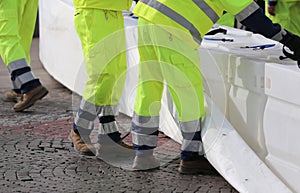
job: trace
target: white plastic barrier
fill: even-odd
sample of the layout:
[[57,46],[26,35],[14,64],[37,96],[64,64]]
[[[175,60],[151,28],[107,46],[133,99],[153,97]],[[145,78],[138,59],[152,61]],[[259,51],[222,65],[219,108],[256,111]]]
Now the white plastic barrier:
[[264,163],[248,145],[244,141],[232,126],[226,119],[223,114],[207,95],[206,97],[207,104],[206,109],[207,114],[202,133],[202,138],[207,158],[219,172],[223,176],[240,192],[245,193],[291,193],[291,191]]
[[204,89],[207,94],[212,98],[214,102],[219,108],[224,115],[228,118],[228,95],[230,87],[228,80],[228,67],[229,53],[221,52],[217,50],[211,49],[214,45],[210,43],[206,43],[201,46],[199,50],[200,60],[200,64],[204,82]]
[[300,185],[299,181],[300,177],[300,102],[300,69],[295,65],[283,65],[271,63],[267,63],[265,68],[266,74],[266,93],[268,96],[267,104],[265,110],[264,123],[264,127],[266,139],[266,143],[268,154],[266,158],[266,161],[271,168],[278,174],[285,183],[289,185],[294,192],[300,192]]
[[264,81],[265,71],[264,62],[242,57],[236,56],[231,56],[229,64],[229,81],[231,84],[229,96],[229,110],[228,108],[229,115],[229,119],[232,125],[236,128],[239,133],[248,144],[259,156],[263,160],[266,155],[265,138],[263,132],[263,119],[265,106],[267,97],[264,93]]
[[74,26],[73,18],[74,10],[72,1],[53,0],[49,1],[45,0],[39,0],[40,42],[40,58],[46,70],[57,80],[62,83],[68,88],[78,93],[82,93],[87,79],[85,75],[85,68],[83,62],[83,55],[81,49],[81,45]]

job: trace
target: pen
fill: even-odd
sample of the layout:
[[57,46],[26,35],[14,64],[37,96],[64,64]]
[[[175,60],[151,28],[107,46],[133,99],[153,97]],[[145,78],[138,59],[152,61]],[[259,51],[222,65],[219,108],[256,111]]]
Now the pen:
[[227,42],[225,41],[229,42],[233,42],[234,40],[233,39],[219,38],[206,38],[205,36],[204,40],[216,41],[220,41]]
[[242,48],[253,48],[255,50],[259,49],[263,49],[273,47],[277,44],[265,44],[263,45],[249,46],[239,47]]

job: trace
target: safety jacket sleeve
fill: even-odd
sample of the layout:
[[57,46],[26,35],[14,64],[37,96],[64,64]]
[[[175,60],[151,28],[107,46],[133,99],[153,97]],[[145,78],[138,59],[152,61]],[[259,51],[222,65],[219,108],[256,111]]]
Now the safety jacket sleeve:
[[255,33],[258,33],[268,38],[272,39],[281,43],[289,48],[294,53],[290,54],[284,50],[285,55],[294,60],[298,61],[298,66],[300,63],[300,38],[284,29],[278,24],[273,24],[271,20],[264,14],[262,9],[260,8],[251,13],[248,17],[244,18],[242,17],[238,17],[239,14],[237,14],[236,18],[244,25],[249,28],[249,29]]
[[[240,14],[240,13],[236,15],[236,19],[241,23],[250,29],[253,33],[258,33],[266,37],[277,41],[281,41],[286,32],[287,31],[283,30],[279,24],[273,24],[271,20],[267,17],[265,15],[262,9],[258,7],[259,8],[255,10],[251,13],[247,11],[249,13],[246,17],[242,15],[246,15],[244,14]],[[241,13],[244,12],[243,10]]]
[[235,15],[237,14],[246,8],[253,4],[257,4],[252,1],[254,0],[210,0],[212,3],[220,8],[233,15]]

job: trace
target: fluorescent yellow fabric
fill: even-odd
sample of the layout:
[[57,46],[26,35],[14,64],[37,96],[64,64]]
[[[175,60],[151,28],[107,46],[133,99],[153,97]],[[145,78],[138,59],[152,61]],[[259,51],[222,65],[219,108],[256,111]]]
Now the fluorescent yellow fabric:
[[131,7],[132,1],[133,0],[74,0],[74,7],[77,8],[92,8],[99,9],[112,10],[119,11],[123,10],[127,10]]
[[252,3],[253,3],[253,0],[206,0],[212,3],[216,6],[217,6],[222,9],[233,15],[235,15],[242,11],[244,9]]
[[[197,120],[205,114],[204,109],[204,101],[202,81],[199,65],[199,57],[197,49],[193,49],[184,43],[175,36],[156,25],[152,25],[141,17],[139,20],[139,51],[140,55],[139,74],[139,84],[138,84],[136,100],[134,109],[136,114],[140,116],[158,116],[161,105],[161,100],[164,87],[164,80],[168,87],[168,89],[177,108],[179,121],[190,121]],[[186,32],[180,31],[176,34],[183,34]]]
[[299,0],[277,0],[279,3],[279,1],[284,2],[299,2]]
[[300,36],[300,1],[287,1],[279,0],[275,8],[275,16],[270,15],[267,10],[267,0],[266,3],[266,15],[271,19],[273,23],[278,23],[287,30],[299,36]]
[[218,21],[217,23],[220,25],[226,25],[224,26],[234,27],[235,21],[234,15],[233,15],[229,13],[225,13]]
[[125,80],[126,70],[127,67],[126,62],[126,47],[124,29],[124,20],[121,11],[113,11],[97,9],[77,9],[75,15],[75,24],[77,32],[81,41],[84,55],[86,69],[89,80],[87,81],[83,96],[84,99],[89,102],[98,106],[111,105],[117,105],[121,96]]
[[[181,15],[188,21],[192,23],[200,33],[202,38],[208,30],[212,27],[213,23],[197,5],[191,1],[185,0],[181,1],[165,0],[159,0],[157,1],[167,6],[176,12]],[[133,12],[137,15],[149,21],[152,23],[161,25],[170,26],[188,32],[188,30],[167,16],[151,7],[141,2],[139,2],[136,6]],[[219,16],[222,15],[223,10],[207,1],[214,10]],[[194,47],[200,46],[191,41],[190,44],[195,44]],[[176,32],[173,32],[175,36]]]
[[28,63],[30,63],[30,48],[36,19],[38,0],[1,0],[0,3],[0,54],[5,64],[7,65],[11,62],[24,58],[26,58]]
[[[212,26],[214,24],[204,12],[194,3],[190,0],[183,0],[179,1],[169,0],[157,0],[157,2],[161,3],[182,16],[196,27],[200,33],[203,38],[206,33]],[[158,11],[152,7],[144,3],[139,2],[135,8],[133,12],[137,15],[155,24],[163,25],[172,26],[181,30],[188,31],[184,27],[177,23],[171,18]],[[224,10],[234,15],[235,15],[241,11],[253,2],[252,0],[243,0],[245,1],[237,0],[206,0],[205,2],[210,6],[218,16],[221,16]]]

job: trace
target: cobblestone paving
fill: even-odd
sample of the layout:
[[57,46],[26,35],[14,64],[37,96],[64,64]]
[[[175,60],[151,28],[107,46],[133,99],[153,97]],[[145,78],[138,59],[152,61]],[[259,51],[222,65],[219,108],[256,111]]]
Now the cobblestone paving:
[[[0,192],[114,192],[166,192],[183,192],[188,193],[192,192],[211,193],[225,193],[236,192],[221,176],[185,175],[178,175],[177,170],[179,161],[178,158],[163,166],[158,170],[147,172],[134,172],[115,167],[108,164],[93,157],[84,157],[77,155],[66,138],[72,125],[72,94],[66,89],[62,88],[60,89],[53,89],[47,97],[25,112],[21,113],[15,113],[12,109],[12,103],[5,103],[0,99]],[[177,154],[179,145],[161,134],[159,142],[163,143],[167,141],[173,145],[168,149],[158,148],[158,153]],[[130,119],[125,116],[120,116],[118,119],[121,127],[127,130],[130,126]],[[0,89],[1,96],[5,91]]]

